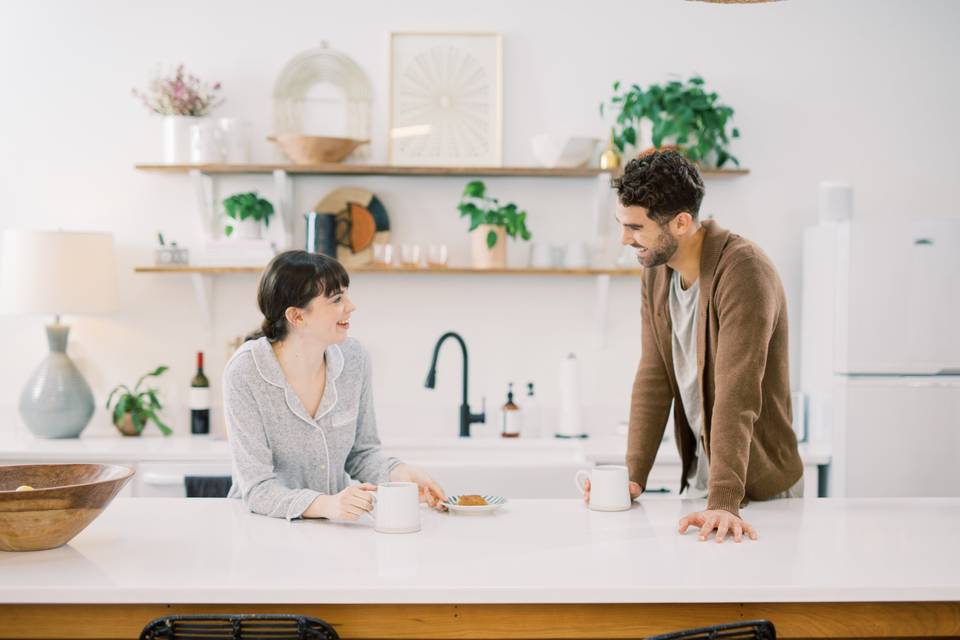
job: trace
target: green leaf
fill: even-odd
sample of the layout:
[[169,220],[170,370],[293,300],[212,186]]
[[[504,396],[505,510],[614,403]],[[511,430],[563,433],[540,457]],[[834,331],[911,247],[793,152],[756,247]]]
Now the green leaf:
[[155,390],[151,389],[147,391],[147,392],[151,402],[151,407],[154,409],[161,409],[162,407],[159,401]]
[[621,83],[619,80],[613,83],[613,89],[614,91],[618,91],[620,87]]
[[134,426],[137,432],[140,433],[143,431],[145,424],[143,416],[141,415],[139,411],[131,411],[131,418]]
[[142,382],[148,377],[156,377],[161,375],[168,370],[169,367],[162,365],[153,371],[145,374],[140,378],[134,388],[134,393],[137,392]]
[[153,421],[165,436],[172,435],[172,430],[163,422],[160,419],[155,412],[151,410],[147,412],[147,417]]
[[478,209],[471,214],[471,222],[470,226],[469,231],[473,231],[482,224],[484,223],[485,213]]
[[740,133],[738,129],[737,128],[733,128],[732,133],[732,137],[734,138],[738,138],[740,137]]
[[637,138],[636,131],[634,127],[626,127],[623,131],[623,140],[627,143],[633,145],[637,145]]
[[466,216],[473,216],[481,210],[473,203],[466,203],[462,202],[458,205],[458,209],[460,212],[461,217]]
[[124,413],[126,413],[129,405],[130,395],[123,395],[119,400],[113,412],[113,421],[115,424],[120,421]]
[[496,245],[497,239],[497,233],[491,229],[487,234],[486,238],[486,242],[488,249],[492,249]]
[[481,181],[470,181],[465,187],[463,193],[463,197],[468,197],[483,198],[485,195],[485,184]]
[[231,236],[235,228],[231,225],[227,225],[225,228],[225,234],[228,238],[229,237]]

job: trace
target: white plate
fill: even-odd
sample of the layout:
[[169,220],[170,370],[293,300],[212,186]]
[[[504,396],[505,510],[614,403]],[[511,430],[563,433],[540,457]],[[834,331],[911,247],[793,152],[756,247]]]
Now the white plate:
[[453,496],[449,496],[447,502],[443,503],[450,511],[471,512],[476,512],[493,511],[503,506],[507,501],[505,497],[497,496],[483,495],[482,497],[487,501],[487,505],[477,506],[459,505],[458,502],[461,496],[457,495]]

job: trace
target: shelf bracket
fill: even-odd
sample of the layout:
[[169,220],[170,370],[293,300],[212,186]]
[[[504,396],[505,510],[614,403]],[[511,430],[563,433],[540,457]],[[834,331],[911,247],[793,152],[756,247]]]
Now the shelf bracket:
[[189,173],[192,183],[193,183],[203,230],[207,241],[217,240],[219,234],[218,223],[218,206],[216,185],[212,175],[193,168]]
[[596,291],[594,323],[594,335],[597,348],[602,349],[605,344],[605,337],[607,325],[609,298],[609,293],[611,277],[609,274],[597,275],[596,284]]
[[280,221],[282,221],[284,233],[284,245],[283,249],[290,249],[293,245],[293,188],[292,181],[287,171],[278,169],[273,171],[274,185],[274,200],[275,212]]

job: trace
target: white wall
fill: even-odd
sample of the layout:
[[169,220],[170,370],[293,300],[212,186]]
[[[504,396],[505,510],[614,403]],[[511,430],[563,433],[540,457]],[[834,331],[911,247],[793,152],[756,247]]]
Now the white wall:
[[[107,317],[74,317],[71,352],[102,403],[109,388],[161,363],[172,365],[164,387],[177,429],[184,429],[183,410],[195,350],[208,349],[212,379],[217,384],[228,339],[256,325],[255,276],[231,276],[217,280],[215,342],[205,344],[198,308],[188,277],[133,274],[134,265],[150,264],[156,229],[190,246],[202,238],[187,178],[135,172],[132,164],[160,159],[159,125],[130,94],[158,64],[183,62],[203,77],[223,81],[227,103],[216,113],[251,119],[259,140],[270,131],[272,83],[287,59],[325,39],[354,58],[367,72],[374,86],[372,161],[386,160],[388,32],[407,30],[497,31],[504,36],[504,164],[532,165],[529,137],[542,131],[605,133],[596,109],[615,79],[645,84],[698,72],[734,109],[743,137],[732,150],[751,171],[748,177],[708,181],[704,212],[763,246],[779,268],[791,303],[793,380],[799,382],[800,230],[816,219],[816,181],[843,177],[855,185],[857,215],[880,218],[953,208],[958,196],[957,112],[958,2],[795,1],[756,6],[723,6],[677,0],[597,2],[237,2],[65,2],[4,2],[0,7],[0,228],[112,230],[118,247],[123,311]],[[421,387],[433,342],[445,329],[460,330],[471,348],[472,401],[486,395],[489,408],[502,402],[506,381],[535,380],[548,403],[555,394],[558,361],[567,350],[581,354],[585,376],[585,402],[595,409],[592,429],[607,430],[626,415],[631,380],[639,352],[639,302],[636,282],[614,282],[606,346],[598,349],[591,332],[595,291],[589,278],[357,276],[351,291],[359,307],[353,331],[374,354],[376,394],[384,433],[455,432],[460,367],[452,344],[442,358],[438,391]],[[467,235],[454,209],[464,180],[452,178],[311,178],[297,179],[296,208],[303,211],[336,186],[359,183],[380,195],[392,215],[395,241],[447,241],[457,262],[468,260]],[[490,189],[528,209],[536,239],[561,242],[591,234],[595,184],[589,179],[489,179]],[[26,378],[46,353],[41,318],[5,317],[0,319],[0,407],[15,405]],[[270,193],[268,177],[227,180],[226,188],[251,186]],[[274,152],[263,141],[257,145],[257,159],[272,160]],[[101,407],[91,429],[109,428]]]

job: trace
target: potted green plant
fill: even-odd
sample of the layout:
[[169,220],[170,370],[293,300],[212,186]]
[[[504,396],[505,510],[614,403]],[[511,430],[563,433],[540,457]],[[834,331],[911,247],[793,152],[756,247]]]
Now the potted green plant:
[[529,241],[532,235],[526,226],[527,213],[521,210],[513,203],[501,205],[498,200],[487,195],[485,184],[481,181],[471,181],[465,186],[458,208],[461,217],[469,217],[472,237],[472,252],[474,268],[483,269],[506,268],[506,236],[515,239],[519,236],[523,241]]
[[160,420],[157,414],[162,408],[158,398],[158,390],[154,388],[148,388],[141,391],[140,387],[146,378],[159,376],[168,370],[168,366],[159,366],[158,368],[143,375],[132,389],[125,385],[117,385],[110,393],[105,407],[109,410],[116,393],[121,392],[112,411],[112,419],[114,424],[124,436],[139,436],[151,419],[165,436],[172,435],[172,430]]
[[235,194],[225,199],[223,204],[227,218],[231,220],[226,225],[224,230],[226,235],[231,238],[236,230],[238,237],[242,239],[262,239],[262,231],[264,226],[268,227],[270,218],[274,213],[274,207],[268,200],[259,197],[255,192]]
[[[676,146],[692,161],[708,166],[723,167],[728,161],[739,166],[739,161],[728,150],[729,139],[741,137],[736,127],[727,132],[734,109],[720,103],[717,93],[706,91],[702,77],[694,76],[686,82],[674,80],[663,85],[653,84],[644,89],[635,83],[621,93],[621,82],[613,83],[614,94],[608,106],[619,110],[613,130],[613,143],[622,153],[628,144],[642,151],[650,147]],[[641,124],[651,124],[649,141],[640,136]],[[600,103],[601,117],[606,104]]]

